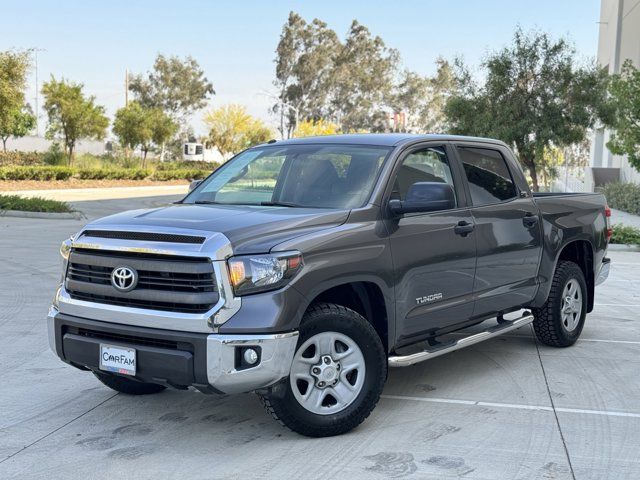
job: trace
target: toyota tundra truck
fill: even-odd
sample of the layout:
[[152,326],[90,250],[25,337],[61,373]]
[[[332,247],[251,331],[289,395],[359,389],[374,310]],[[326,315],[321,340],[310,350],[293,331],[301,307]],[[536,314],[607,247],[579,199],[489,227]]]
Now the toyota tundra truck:
[[62,244],[63,274],[47,318],[50,347],[65,363],[94,374],[103,384],[120,393],[135,395],[159,393],[167,387],[218,394],[257,392],[268,413],[294,431],[307,436],[330,436],[350,431],[366,419],[378,401],[390,367],[406,367],[531,324],[539,342],[558,348],[574,345],[594,304],[594,288],[608,277],[610,262],[605,253],[611,234],[608,206],[601,194],[533,194],[513,153],[502,141],[446,135],[361,134],[272,141],[241,152],[191,189],[184,199],[164,207],[129,211],[93,221]]

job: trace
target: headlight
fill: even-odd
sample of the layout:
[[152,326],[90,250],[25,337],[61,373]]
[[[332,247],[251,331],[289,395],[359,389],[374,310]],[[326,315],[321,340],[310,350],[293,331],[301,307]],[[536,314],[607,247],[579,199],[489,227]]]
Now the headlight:
[[60,254],[66,263],[67,260],[68,261],[69,256],[72,246],[72,239],[70,238],[64,241],[63,241],[60,247]]
[[284,252],[275,254],[243,256],[232,257],[227,261],[231,283],[234,289],[235,294],[239,296],[281,288],[289,282],[301,269],[303,265],[302,255],[298,252]]

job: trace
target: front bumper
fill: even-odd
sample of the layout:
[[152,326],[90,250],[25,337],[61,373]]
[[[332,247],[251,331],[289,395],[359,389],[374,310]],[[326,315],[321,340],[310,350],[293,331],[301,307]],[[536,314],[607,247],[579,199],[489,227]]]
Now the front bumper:
[[[291,332],[263,335],[230,335],[183,332],[117,324],[71,316],[61,313],[54,307],[50,307],[47,319],[50,347],[62,360],[78,368],[88,370],[99,370],[100,343],[120,345],[136,349],[136,380],[161,384],[177,388],[185,388],[192,386],[204,392],[227,393],[239,393],[265,388],[288,376],[298,337],[298,332]],[[252,366],[243,363],[241,352],[249,346],[259,352],[258,362]]]

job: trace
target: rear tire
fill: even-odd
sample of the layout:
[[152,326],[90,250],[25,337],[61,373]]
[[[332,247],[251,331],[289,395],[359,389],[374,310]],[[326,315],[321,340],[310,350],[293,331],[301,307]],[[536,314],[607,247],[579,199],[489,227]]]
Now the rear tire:
[[106,386],[118,392],[130,395],[141,395],[154,394],[163,391],[166,387],[162,385],[150,383],[146,383],[116,375],[93,371],[94,375]]
[[280,395],[259,395],[267,412],[289,429],[308,437],[324,437],[338,435],[352,430],[367,418],[379,400],[387,375],[387,356],[379,336],[369,322],[356,312],[340,305],[324,303],[311,306],[303,318],[290,376],[284,383],[284,393]]
[[569,261],[560,261],[557,266],[552,281],[552,285],[546,302],[541,308],[533,310],[534,318],[533,326],[538,340],[547,345],[557,347],[567,347],[573,345],[579,337],[585,322],[587,307],[587,298],[588,292],[583,272],[577,264]]

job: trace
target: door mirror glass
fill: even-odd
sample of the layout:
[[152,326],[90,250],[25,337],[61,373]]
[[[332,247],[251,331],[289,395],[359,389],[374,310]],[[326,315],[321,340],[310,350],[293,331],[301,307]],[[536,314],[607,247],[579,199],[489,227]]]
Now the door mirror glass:
[[396,199],[389,201],[389,208],[394,214],[399,215],[407,213],[428,212],[451,209],[455,208],[456,203],[454,190],[450,184],[438,182],[417,182],[410,186],[404,201]]

